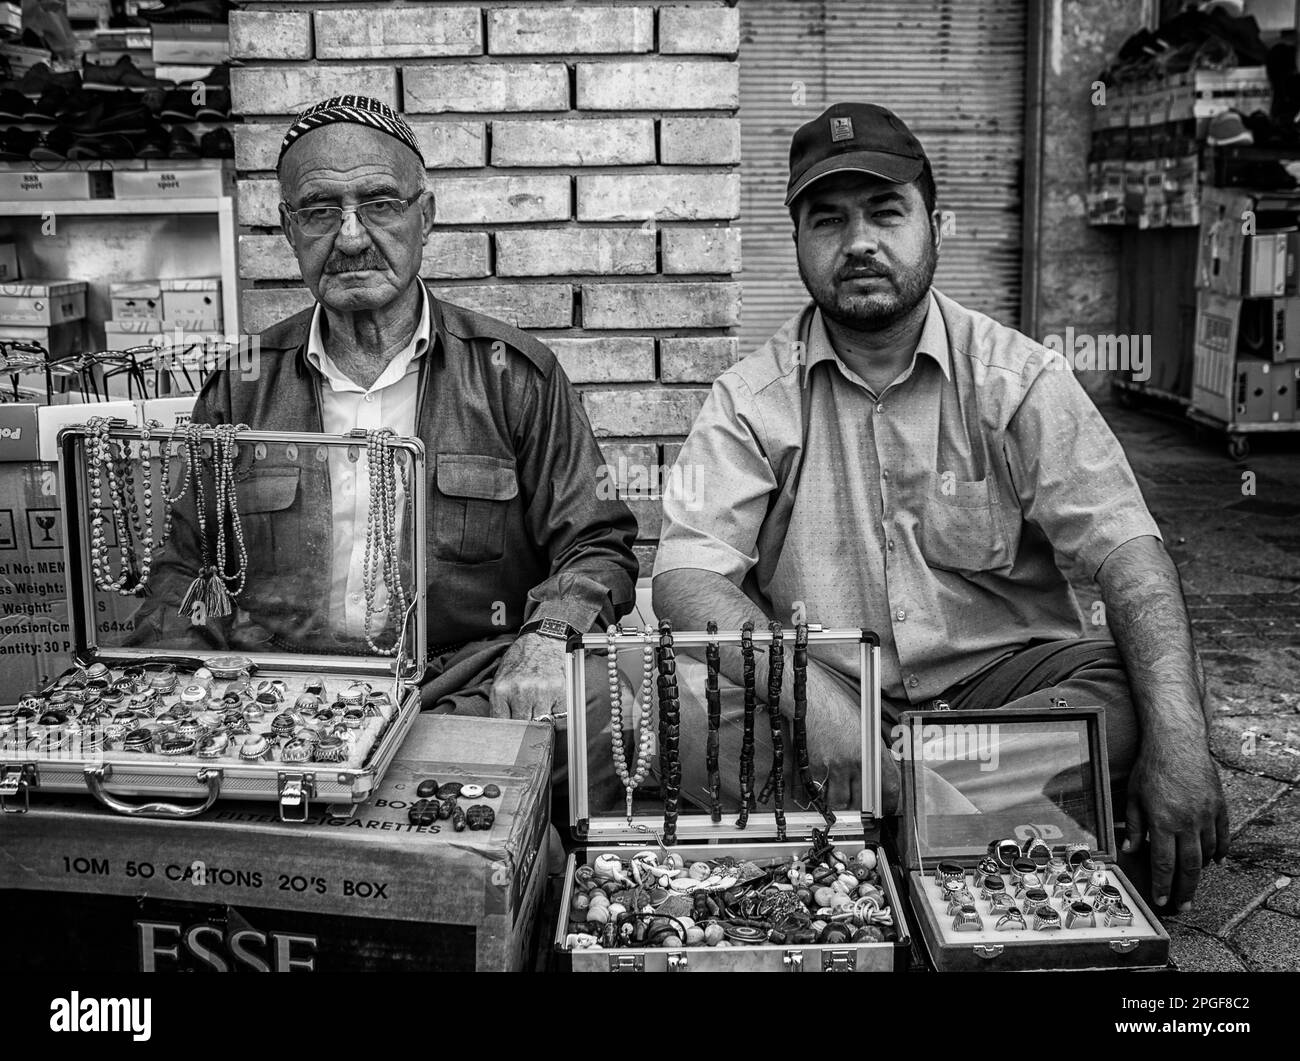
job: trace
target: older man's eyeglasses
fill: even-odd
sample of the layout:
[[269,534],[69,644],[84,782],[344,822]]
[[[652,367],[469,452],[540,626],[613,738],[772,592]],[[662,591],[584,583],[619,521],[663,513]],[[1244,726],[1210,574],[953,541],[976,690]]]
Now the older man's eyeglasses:
[[400,222],[408,210],[420,197],[418,193],[410,198],[383,198],[367,201],[352,207],[332,205],[310,205],[294,210],[284,203],[286,211],[305,235],[317,237],[335,234],[340,230],[345,213],[353,212],[367,229],[381,229],[393,226]]

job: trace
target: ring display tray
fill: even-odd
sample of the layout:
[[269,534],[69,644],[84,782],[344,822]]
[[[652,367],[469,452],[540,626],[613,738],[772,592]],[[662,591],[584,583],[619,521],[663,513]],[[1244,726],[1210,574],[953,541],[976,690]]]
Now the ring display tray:
[[[800,783],[796,752],[784,745],[784,828],[779,826],[773,803],[758,802],[738,829],[739,797],[723,800],[720,820],[714,820],[711,792],[682,786],[673,837],[665,831],[664,783],[667,769],[662,743],[652,735],[646,744],[653,767],[629,812],[622,790],[612,799],[592,782],[609,754],[608,732],[589,731],[587,665],[593,656],[606,663],[611,640],[603,633],[571,638],[566,683],[571,827],[582,848],[569,856],[554,944],[575,972],[642,971],[892,971],[906,969],[911,941],[898,886],[879,835],[880,749],[879,643],[875,635],[858,629],[826,630],[810,627],[808,646],[831,646],[856,655],[860,671],[860,741],[854,775],[860,805],[834,809],[836,824],[829,828]],[[674,651],[696,651],[702,664],[708,645],[734,648],[742,643],[741,631],[671,633]],[[661,631],[630,631],[617,634],[613,643],[633,660],[661,642]],[[812,894],[837,887],[846,894],[832,907],[807,912],[797,903],[797,881]],[[625,745],[633,762],[642,744],[635,711],[624,706]],[[767,658],[775,637],[769,630],[752,632],[754,650]],[[796,631],[781,632],[786,674],[791,673]],[[706,746],[681,739],[679,756],[706,759]],[[601,918],[588,918],[600,890],[611,900]],[[765,732],[771,723],[764,703],[757,705],[755,722]],[[720,726],[719,742],[740,744],[742,735]],[[689,678],[673,664],[673,680],[679,684]],[[608,707],[598,713],[608,727]],[[767,761],[756,768],[766,777]],[[793,909],[796,920],[781,919]]]
[[[25,812],[34,793],[87,791],[122,815],[172,818],[197,817],[221,798],[277,801],[282,821],[306,821],[313,801],[344,817],[370,796],[420,710],[417,681],[425,669],[425,498],[424,451],[418,439],[200,428],[168,433],[114,423],[70,426],[60,434],[64,555],[74,651],[67,670],[36,691],[13,690],[0,705],[0,810]],[[357,485],[365,561],[346,587],[349,609],[341,619],[340,589],[332,584],[332,484],[349,475]],[[140,600],[129,622],[103,620],[118,594]],[[369,505],[361,485],[374,479],[386,497]],[[222,589],[202,575],[220,571],[228,598],[223,608]]]
[[[1116,863],[1103,712],[1101,708],[1063,706],[1049,710],[911,711],[901,716],[898,745],[903,757],[903,812],[899,842],[910,906],[929,961],[938,971],[1106,969],[1159,969],[1168,965],[1169,936]],[[1023,928],[1008,911],[1007,902],[1023,917]],[[1042,906],[1050,911],[1041,919],[1034,912]]]

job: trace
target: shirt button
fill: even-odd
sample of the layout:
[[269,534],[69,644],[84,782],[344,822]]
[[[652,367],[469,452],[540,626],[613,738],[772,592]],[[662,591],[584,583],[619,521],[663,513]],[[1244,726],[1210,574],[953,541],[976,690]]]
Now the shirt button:
[[884,407],[883,403],[876,404],[876,412],[881,415],[884,411]]
[[881,475],[882,480],[888,480],[889,476],[888,470],[882,470]]
[[895,548],[895,543],[892,539],[887,542],[887,549],[892,552]]
[[373,401],[373,395],[369,393],[365,395],[365,402],[369,403]]
[[914,688],[918,686],[919,682],[918,678],[914,675],[909,677],[908,682],[909,686]]
[[906,613],[905,610],[900,608],[896,612],[896,619],[899,621],[904,621],[906,617]]

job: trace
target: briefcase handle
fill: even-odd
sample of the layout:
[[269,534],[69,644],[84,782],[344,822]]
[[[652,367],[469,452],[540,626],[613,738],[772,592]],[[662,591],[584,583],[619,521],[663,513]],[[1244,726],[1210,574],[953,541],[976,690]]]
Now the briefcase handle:
[[111,763],[85,767],[84,778],[88,789],[104,805],[117,812],[126,816],[172,819],[185,819],[197,817],[210,808],[219,798],[222,781],[222,770],[210,767],[201,769],[196,774],[198,782],[207,784],[208,794],[202,802],[189,806],[174,803],[156,802],[133,804],[113,795],[107,791],[105,784],[111,776]]

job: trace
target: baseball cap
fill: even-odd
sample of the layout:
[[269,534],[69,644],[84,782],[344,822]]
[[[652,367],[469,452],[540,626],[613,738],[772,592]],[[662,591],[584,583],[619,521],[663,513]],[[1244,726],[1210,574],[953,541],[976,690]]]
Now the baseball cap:
[[785,202],[787,206],[810,185],[821,178],[840,172],[860,172],[898,183],[908,183],[918,178],[927,159],[922,146],[900,118],[884,107],[868,103],[842,102],[833,105],[816,118],[800,127],[793,137],[790,153],[790,174]]

